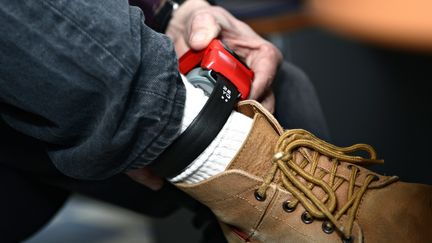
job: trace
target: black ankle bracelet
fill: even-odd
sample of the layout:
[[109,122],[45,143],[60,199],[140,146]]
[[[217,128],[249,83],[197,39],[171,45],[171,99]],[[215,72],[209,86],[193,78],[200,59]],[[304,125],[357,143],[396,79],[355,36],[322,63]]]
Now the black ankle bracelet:
[[171,178],[179,174],[208,147],[218,134],[223,127],[230,115],[240,95],[239,91],[230,81],[220,74],[215,72],[211,72],[212,77],[216,80],[216,84],[206,103],[203,108],[189,126],[150,166],[157,175],[167,178]]

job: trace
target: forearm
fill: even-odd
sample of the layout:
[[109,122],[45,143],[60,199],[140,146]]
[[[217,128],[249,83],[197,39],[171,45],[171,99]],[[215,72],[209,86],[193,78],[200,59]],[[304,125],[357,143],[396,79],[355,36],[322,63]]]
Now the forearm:
[[178,76],[176,58],[171,44],[166,37],[156,34],[143,24],[143,17],[139,10],[128,6],[127,1],[87,1],[68,1],[60,3],[56,1],[27,1],[0,3],[0,31],[7,34],[0,38],[0,52],[1,116],[12,128],[43,141],[46,145],[47,151],[57,168],[69,176],[86,179],[100,179],[128,169],[148,164],[162,152],[174,138],[179,129],[184,103],[184,89]]

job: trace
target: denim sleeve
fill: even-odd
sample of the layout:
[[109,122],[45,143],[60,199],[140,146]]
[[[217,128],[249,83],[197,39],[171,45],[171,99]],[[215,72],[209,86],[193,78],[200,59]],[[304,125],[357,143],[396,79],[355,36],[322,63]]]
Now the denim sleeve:
[[129,6],[127,0],[19,0],[19,1],[0,1],[0,118],[13,128],[42,142],[51,160],[60,171],[69,176],[80,179],[103,179],[129,169],[141,167],[150,163],[172,142],[179,130],[184,107],[185,91],[178,73],[177,59],[172,44],[166,36],[157,33],[144,25],[144,16],[138,8]]

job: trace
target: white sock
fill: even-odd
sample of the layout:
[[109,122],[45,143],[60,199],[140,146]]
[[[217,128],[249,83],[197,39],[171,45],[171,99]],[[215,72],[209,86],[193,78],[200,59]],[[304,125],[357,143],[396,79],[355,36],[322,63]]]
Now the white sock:
[[[224,171],[229,163],[237,153],[247,136],[252,126],[252,119],[238,112],[233,111],[220,132],[208,147],[180,174],[173,178],[169,179],[172,182],[196,183]],[[205,104],[208,98],[200,88],[196,88],[191,84],[187,80],[183,75],[182,78],[186,88],[186,98],[184,114],[181,129],[183,133],[193,120],[198,114]]]
[[186,98],[185,103],[184,114],[182,120],[181,129],[180,133],[183,133],[192,122],[204,106],[208,99],[209,98],[205,95],[203,90],[199,88],[194,87],[187,79],[185,76],[181,75],[183,83],[184,83],[186,90]]

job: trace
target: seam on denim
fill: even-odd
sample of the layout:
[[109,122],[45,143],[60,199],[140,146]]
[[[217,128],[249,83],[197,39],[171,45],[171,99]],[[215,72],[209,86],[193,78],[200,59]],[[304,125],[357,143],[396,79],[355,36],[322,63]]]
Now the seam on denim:
[[134,92],[144,94],[153,95],[163,99],[163,100],[173,102],[174,100],[170,98],[168,98],[166,94],[163,94],[146,89],[137,88],[139,89],[134,89]]
[[146,89],[135,89],[134,92],[145,94],[152,95],[156,96],[166,101],[172,102],[177,104],[179,105],[183,105],[183,103],[178,101],[176,100],[178,99],[173,99],[166,97],[167,96],[153,91],[150,91]]
[[86,36],[96,43],[99,46],[110,56],[125,70],[128,74],[133,76],[134,72],[121,62],[121,60],[115,55],[101,42],[95,38],[88,32],[78,23],[71,17],[66,14],[67,11],[62,11],[52,4],[48,2],[45,0],[43,0],[44,3],[55,12],[66,20],[68,21]]

